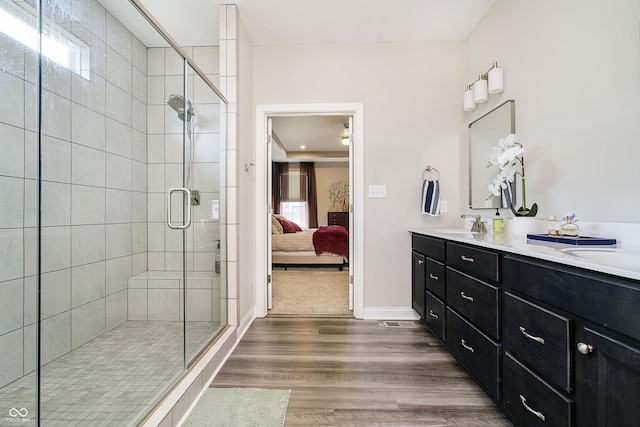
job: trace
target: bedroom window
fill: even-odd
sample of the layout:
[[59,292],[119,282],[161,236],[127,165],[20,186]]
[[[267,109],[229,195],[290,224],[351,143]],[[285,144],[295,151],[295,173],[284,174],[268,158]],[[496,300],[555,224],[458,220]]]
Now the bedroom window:
[[307,212],[307,203],[298,201],[299,202],[281,202],[281,215],[294,222],[304,229],[308,229]]
[[318,228],[317,213],[317,202],[314,164],[305,162],[297,163],[273,163],[273,182],[272,195],[273,199],[274,213],[278,213],[295,222],[303,228]]

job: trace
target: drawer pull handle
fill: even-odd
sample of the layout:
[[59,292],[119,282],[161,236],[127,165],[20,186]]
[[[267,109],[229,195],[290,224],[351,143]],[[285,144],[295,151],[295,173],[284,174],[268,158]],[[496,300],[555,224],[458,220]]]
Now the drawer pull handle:
[[533,410],[526,402],[526,398],[522,395],[519,395],[521,401],[523,405],[527,410],[528,411],[535,415],[540,419],[543,421],[546,421],[546,418],[544,414],[538,411]]
[[439,281],[439,277],[435,275],[431,274],[429,274],[429,277],[432,279],[437,281],[438,279]]
[[463,255],[461,255],[461,259],[464,261],[473,263],[474,261],[474,259],[470,257],[466,257]]
[[431,310],[429,310],[429,315],[434,318],[437,319],[439,318],[438,314],[435,313]]
[[545,342],[544,338],[534,336],[527,333],[525,328],[521,326],[520,325],[519,329],[524,336],[530,339],[540,343],[543,344],[545,344]]
[[460,293],[461,297],[465,299],[470,301],[474,301],[474,298],[472,296],[468,296],[463,292],[461,291]]
[[419,265],[424,264],[424,261],[420,259],[419,258],[418,263]]
[[581,354],[586,355],[587,355],[593,352],[593,346],[585,343],[579,342],[577,345],[577,349]]
[[461,339],[461,343],[464,348],[469,351],[473,353],[474,353],[475,349],[474,351],[473,347],[469,346],[466,344],[464,339]]

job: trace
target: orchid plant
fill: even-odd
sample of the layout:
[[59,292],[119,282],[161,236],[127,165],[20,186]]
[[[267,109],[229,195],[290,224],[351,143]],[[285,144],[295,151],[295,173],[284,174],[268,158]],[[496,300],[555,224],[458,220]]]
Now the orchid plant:
[[516,210],[512,201],[510,207],[514,215],[518,217],[535,217],[538,210],[536,202],[529,208],[527,207],[525,181],[524,155],[525,151],[522,145],[517,140],[516,134],[510,134],[505,138],[499,140],[498,146],[494,146],[489,156],[489,160],[487,167],[498,166],[498,172],[494,179],[487,187],[493,196],[501,196],[502,191],[514,180],[516,175],[520,175],[521,179],[522,205]]

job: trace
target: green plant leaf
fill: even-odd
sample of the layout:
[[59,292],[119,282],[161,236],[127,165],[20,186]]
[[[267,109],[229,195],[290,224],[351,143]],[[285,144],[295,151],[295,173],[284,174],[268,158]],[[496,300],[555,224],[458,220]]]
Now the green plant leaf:
[[536,216],[538,211],[538,207],[536,203],[534,203],[531,207],[531,209],[526,209],[523,207],[521,207],[516,210],[513,205],[513,203],[510,207],[512,212],[515,216],[522,217],[534,217]]

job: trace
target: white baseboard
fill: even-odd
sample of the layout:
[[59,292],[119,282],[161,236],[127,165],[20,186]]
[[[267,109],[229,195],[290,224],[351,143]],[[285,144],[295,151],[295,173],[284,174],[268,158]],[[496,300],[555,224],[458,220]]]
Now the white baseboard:
[[242,319],[237,329],[237,338],[236,342],[239,342],[245,334],[248,329],[256,318],[255,313],[255,306],[253,306]]
[[373,307],[371,308],[364,308],[364,314],[363,318],[373,320],[419,320],[419,316],[413,309],[409,308],[399,308],[377,307]]

